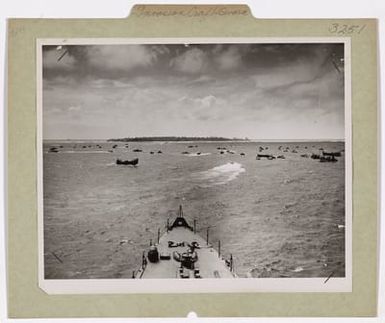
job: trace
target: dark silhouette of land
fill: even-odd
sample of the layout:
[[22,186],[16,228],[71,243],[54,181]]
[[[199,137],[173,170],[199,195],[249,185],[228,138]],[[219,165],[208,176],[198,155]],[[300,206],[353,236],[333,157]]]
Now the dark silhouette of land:
[[163,136],[151,136],[149,137],[128,137],[124,138],[108,139],[108,141],[113,142],[138,142],[159,141],[176,141],[174,142],[183,141],[241,141],[248,140],[247,138],[245,139],[236,138],[214,137],[191,137]]

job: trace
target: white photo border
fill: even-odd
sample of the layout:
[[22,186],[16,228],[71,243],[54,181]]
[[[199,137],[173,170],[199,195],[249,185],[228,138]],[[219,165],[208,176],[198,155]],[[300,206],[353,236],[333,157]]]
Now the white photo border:
[[[203,38],[187,38],[71,38],[63,39],[53,38],[36,40],[37,109],[37,125],[36,136],[37,158],[37,189],[38,223],[38,283],[40,288],[49,294],[126,294],[159,293],[163,294],[178,293],[235,293],[284,292],[326,292],[330,293],[343,292],[352,292],[352,156],[351,79],[351,43],[348,37],[339,38],[333,37],[249,37],[225,38],[221,37]],[[192,44],[269,43],[273,44],[286,43],[344,43],[344,77],[345,135],[345,277],[315,278],[252,278],[187,280],[177,279],[44,279],[44,237],[43,192],[43,88],[42,49],[44,45],[93,45],[136,44],[187,44]]]

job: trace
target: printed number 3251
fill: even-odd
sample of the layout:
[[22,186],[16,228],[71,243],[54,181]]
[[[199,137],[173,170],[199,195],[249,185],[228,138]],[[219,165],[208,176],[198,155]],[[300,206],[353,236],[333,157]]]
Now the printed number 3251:
[[351,34],[355,33],[359,34],[363,31],[366,26],[367,25],[350,25],[335,23],[333,23],[333,24],[329,26],[329,31],[330,33],[339,34]]

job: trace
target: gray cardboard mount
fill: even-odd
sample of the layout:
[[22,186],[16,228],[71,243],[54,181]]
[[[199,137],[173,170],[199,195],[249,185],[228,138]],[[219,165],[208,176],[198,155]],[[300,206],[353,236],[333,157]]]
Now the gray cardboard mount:
[[[372,316],[376,315],[377,285],[377,198],[378,177],[377,162],[377,21],[373,19],[277,20],[261,20],[254,18],[246,6],[146,6],[135,6],[128,19],[9,19],[8,24],[8,203],[7,215],[8,255],[7,261],[9,316],[13,318],[106,317],[182,317],[192,310],[202,317],[207,316]],[[353,225],[353,291],[349,293],[281,293],[172,294],[76,295],[48,295],[38,287],[37,179],[36,120],[36,38],[113,38],[171,37],[347,37],[351,38],[352,83]],[[359,32],[350,30],[344,26],[366,26]]]

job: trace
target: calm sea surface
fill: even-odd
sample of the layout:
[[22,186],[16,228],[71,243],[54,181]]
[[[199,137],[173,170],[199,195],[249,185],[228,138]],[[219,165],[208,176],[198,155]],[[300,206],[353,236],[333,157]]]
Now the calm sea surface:
[[[196,219],[199,233],[205,238],[206,228],[210,226],[210,239],[214,247],[220,239],[222,253],[226,256],[233,255],[237,274],[242,277],[326,277],[334,271],[334,276],[345,276],[345,231],[344,154],[334,163],[322,163],[317,160],[301,157],[301,154],[319,153],[319,148],[329,151],[341,151],[345,148],[342,142],[275,143],[225,142],[164,143],[160,142],[133,143],[93,142],[48,142],[44,143],[43,167],[44,175],[44,212],[45,274],[47,279],[80,278],[130,278],[133,270],[139,269],[143,250],[147,250],[150,239],[156,240],[158,227],[164,232],[167,218],[174,219],[179,205],[183,205],[185,217],[191,222]],[[256,160],[256,150],[258,146],[269,147],[263,153],[284,155],[287,159],[265,160]],[[117,158],[130,159],[138,157],[139,163],[138,167],[114,165]],[[51,146],[60,146],[58,154],[47,152]],[[217,147],[225,147],[234,153],[221,154]],[[289,152],[281,152],[278,146],[289,147]],[[115,143],[119,146],[109,153]],[[140,149],[144,151],[135,153],[132,149]],[[188,148],[190,144],[198,147]]]

